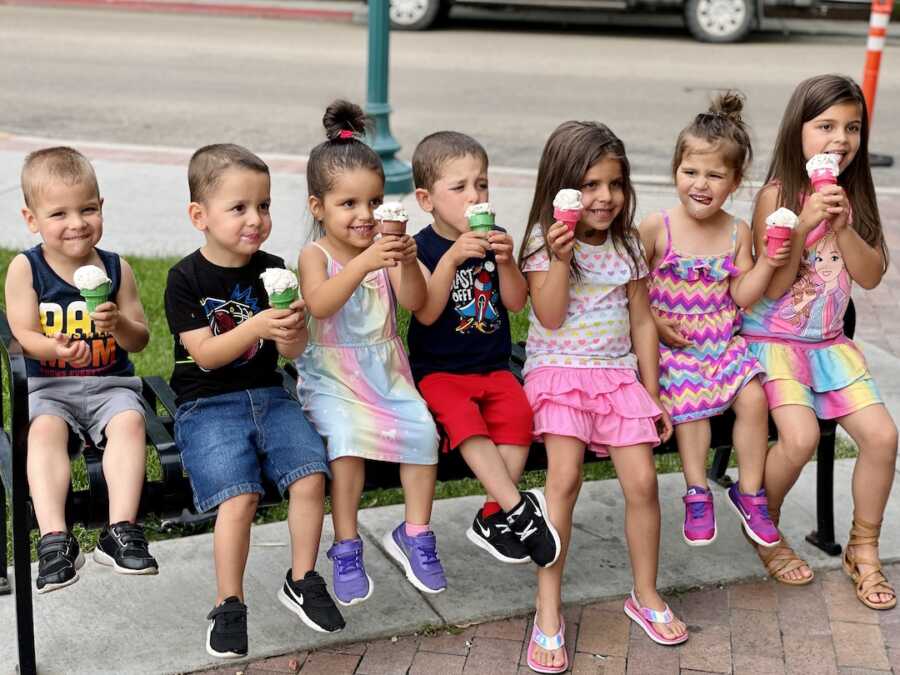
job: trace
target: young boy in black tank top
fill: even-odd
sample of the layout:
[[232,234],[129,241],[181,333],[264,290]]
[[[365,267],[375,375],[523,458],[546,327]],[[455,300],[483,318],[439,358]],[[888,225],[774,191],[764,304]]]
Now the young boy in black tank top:
[[[6,305],[10,326],[26,355],[29,389],[28,481],[41,536],[38,546],[39,566],[36,587],[40,594],[75,583],[84,560],[76,540],[66,528],[65,505],[70,483],[70,448],[78,448],[81,435],[104,449],[103,468],[109,495],[109,523],[101,534],[93,559],[123,574],[157,574],[157,562],[150,554],[142,528],[135,522],[145,474],[145,429],[139,382],[127,353],[142,351],[150,337],[132,269],[120,256],[95,248],[103,233],[102,204],[96,177],[88,159],[72,148],[57,147],[36,151],[27,157],[22,170],[23,216],[30,231],[40,235],[44,242],[15,257],[10,263],[5,285]],[[74,282],[76,269],[87,265],[97,266],[110,278],[110,298],[90,313]]]

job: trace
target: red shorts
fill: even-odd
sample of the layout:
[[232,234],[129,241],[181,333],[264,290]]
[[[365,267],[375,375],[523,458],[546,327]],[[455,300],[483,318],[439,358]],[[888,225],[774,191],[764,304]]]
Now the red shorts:
[[437,423],[444,429],[449,441],[449,448],[457,448],[466,440],[475,436],[487,436],[496,444],[530,446],[532,440],[533,418],[532,410],[521,385],[511,372],[502,370],[483,374],[455,374],[442,372],[429,374],[419,382],[419,389]]

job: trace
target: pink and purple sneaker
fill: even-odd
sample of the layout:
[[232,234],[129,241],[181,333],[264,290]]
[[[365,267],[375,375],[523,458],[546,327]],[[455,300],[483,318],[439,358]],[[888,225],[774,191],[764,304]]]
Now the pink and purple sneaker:
[[338,541],[328,550],[326,556],[333,562],[333,587],[335,596],[341,605],[348,606],[363,602],[371,596],[374,587],[371,579],[365,569],[363,561],[363,543],[360,537]]
[[772,547],[779,543],[781,538],[777,528],[772,521],[768,511],[766,494],[764,488],[755,494],[745,494],[738,491],[739,483],[733,483],[728,491],[728,498],[733,510],[740,516],[745,533],[756,543],[765,547]]
[[435,534],[430,530],[414,536],[407,536],[403,522],[392,531],[384,534],[382,541],[385,549],[404,569],[407,579],[420,591],[432,594],[440,593],[446,589],[447,583],[443,568],[437,553]]
[[685,516],[683,528],[683,539],[689,546],[705,546],[715,541],[717,534],[713,497],[711,491],[699,486],[689,486],[688,490],[683,499],[685,506]]

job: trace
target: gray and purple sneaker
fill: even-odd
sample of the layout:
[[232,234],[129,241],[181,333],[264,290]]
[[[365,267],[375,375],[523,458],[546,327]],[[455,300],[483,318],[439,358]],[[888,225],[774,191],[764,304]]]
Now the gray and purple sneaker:
[[430,531],[411,537],[406,534],[403,522],[391,532],[386,533],[382,540],[385,549],[403,568],[410,583],[422,592],[433,594],[440,593],[446,589],[447,583],[443,568],[437,553],[436,540],[434,533]]
[[371,579],[366,572],[363,561],[363,543],[361,539],[357,538],[335,542],[326,555],[333,563],[333,588],[335,597],[341,605],[348,606],[363,602],[371,596],[374,587]]
[[772,547],[780,542],[781,537],[768,512],[766,492],[763,488],[755,494],[744,494],[739,491],[739,483],[733,483],[728,490],[729,503],[741,519],[743,527],[748,537],[758,544],[765,547]]

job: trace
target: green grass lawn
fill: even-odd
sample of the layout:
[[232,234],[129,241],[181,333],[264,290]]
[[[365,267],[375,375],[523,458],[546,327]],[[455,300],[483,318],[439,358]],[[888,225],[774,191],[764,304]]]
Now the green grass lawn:
[[[142,353],[131,355],[139,376],[160,375],[167,379],[171,372],[173,359],[173,341],[166,322],[163,304],[163,294],[168,270],[177,260],[173,258],[149,258],[127,257],[135,272],[151,333],[150,344]],[[440,483],[437,487],[436,498],[441,499],[469,495],[483,494],[480,484],[472,478],[456,481]],[[361,508],[403,503],[402,490],[394,488],[374,490],[363,495]],[[599,480],[616,477],[611,462],[594,462],[584,465],[585,480]],[[525,340],[528,328],[527,309],[510,317],[513,341]],[[288,504],[284,503],[260,511],[256,519],[258,523],[278,521],[286,518]],[[681,463],[676,455],[657,456],[657,469],[660,473],[681,472]],[[93,550],[99,531],[83,529],[79,526],[74,529],[83,550]],[[182,530],[162,532],[157,521],[151,520],[147,522],[148,536],[152,539],[168,538],[188,533]],[[77,490],[87,486],[83,460],[79,459],[73,465],[73,482]],[[521,484],[522,489],[544,485],[544,471],[535,471],[523,476]],[[7,267],[15,252],[0,248],[0,279],[5,280]],[[155,454],[151,451],[148,455],[148,475],[154,479],[159,479],[159,467]],[[851,457],[857,455],[852,445],[840,443],[837,451],[838,457]],[[409,319],[408,313],[400,311],[400,331],[405,335]],[[32,532],[32,556],[34,560],[37,532]],[[207,525],[191,529],[190,533],[211,530]],[[7,551],[11,559],[11,529]],[[5,298],[0,298],[0,307],[5,308]]]

